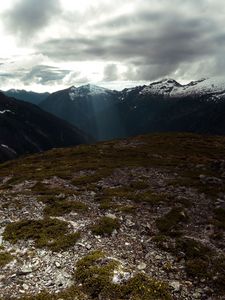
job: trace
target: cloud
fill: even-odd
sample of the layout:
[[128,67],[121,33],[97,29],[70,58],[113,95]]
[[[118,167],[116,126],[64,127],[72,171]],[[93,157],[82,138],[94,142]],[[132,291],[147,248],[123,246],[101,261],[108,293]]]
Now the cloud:
[[32,37],[38,32],[49,24],[53,17],[56,17],[60,12],[60,4],[58,0],[18,0],[14,5],[14,6],[3,14],[3,18],[5,27],[9,32],[17,36],[21,40],[26,40]]
[[34,67],[29,71],[27,72],[21,77],[22,82],[26,85],[28,85],[31,83],[35,83],[45,85],[51,84],[52,82],[55,83],[59,82],[70,72],[69,70],[65,70],[59,69],[55,67],[42,65],[38,65]]
[[104,70],[104,76],[103,81],[114,81],[118,79],[119,78],[118,74],[118,70],[116,64],[110,64],[106,65],[106,66]]
[[[210,1],[204,0],[198,2],[190,1],[182,2],[178,0],[171,1],[178,6],[168,5],[168,1],[161,0],[161,5],[154,10],[150,5],[145,5],[145,7],[132,12],[112,17],[92,26],[91,31],[92,34],[86,35],[79,34],[73,37],[65,38],[51,39],[37,45],[37,49],[45,55],[59,61],[65,60],[74,61],[101,60],[106,62],[111,61],[117,61],[120,63],[127,64],[128,69],[131,68],[138,70],[130,75],[130,79],[127,73],[127,79],[152,80],[173,74],[188,64],[190,65],[199,64],[204,60],[214,59],[214,70],[207,69],[206,72],[215,73],[216,69],[220,67],[219,61],[221,56],[225,49],[224,28],[219,18],[216,13],[211,14],[211,9],[206,10],[210,2],[211,6],[215,8]],[[117,76],[115,67],[108,65],[105,70],[105,79],[113,75],[115,81]],[[185,69],[182,73],[186,73]]]
[[[104,0],[93,1],[89,0],[78,1],[60,0],[11,0],[15,3],[13,7],[5,13],[3,19],[8,30],[21,40],[25,40],[32,36],[36,36],[31,46],[36,56],[42,60],[35,59],[35,64],[28,64],[24,58],[24,67],[25,71],[21,71],[23,64],[7,70],[12,71],[26,84],[34,82],[44,85],[50,85],[61,81],[64,84],[73,84],[101,80],[107,83],[115,81],[150,81],[165,77],[173,77],[178,80],[193,80],[201,77],[220,76],[225,76],[225,32],[224,23],[225,7],[222,0],[132,0],[116,0],[112,1]],[[88,67],[89,62],[96,63],[95,71],[90,64]],[[58,66],[56,69],[46,68],[51,65]]]

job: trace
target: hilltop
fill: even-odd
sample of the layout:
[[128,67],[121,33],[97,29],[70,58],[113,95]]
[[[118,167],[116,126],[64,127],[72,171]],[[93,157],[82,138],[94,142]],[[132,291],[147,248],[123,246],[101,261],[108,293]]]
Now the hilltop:
[[225,239],[224,234],[225,222],[225,138],[178,133],[180,134],[155,134],[63,149],[56,149],[0,164],[0,212],[1,216],[0,229],[0,299],[7,300],[15,297],[21,300],[70,299],[130,299],[134,300],[167,299],[223,299],[225,288]]

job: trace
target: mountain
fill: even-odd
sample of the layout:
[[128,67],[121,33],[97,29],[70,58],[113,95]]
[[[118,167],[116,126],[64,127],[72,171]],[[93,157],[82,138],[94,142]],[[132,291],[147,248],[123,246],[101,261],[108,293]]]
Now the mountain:
[[[114,91],[93,85],[89,84],[77,88],[73,86],[67,89],[56,92],[48,96],[40,105],[41,108],[67,121],[93,136],[98,140],[101,140],[107,138],[114,138],[121,129],[121,123],[118,117],[118,112],[114,112],[116,103],[120,103],[119,98],[120,92]],[[104,114],[107,110],[107,122],[104,121]],[[111,127],[109,128],[108,124],[111,120]]]
[[75,145],[87,142],[87,137],[79,130],[66,122],[42,110],[37,106],[5,96],[2,92],[0,95],[0,162],[8,159],[17,157],[19,155],[43,151],[55,147],[63,147]]
[[63,149],[56,149],[0,164],[0,270],[1,274],[0,289],[1,300],[98,300],[195,300],[224,300],[225,287],[225,137],[180,134],[155,134]]
[[41,108],[67,121],[93,136],[98,140],[106,140],[116,138],[121,138],[151,132],[156,132],[181,131],[212,134],[220,134],[225,135],[225,122],[224,118],[225,108],[225,81],[218,79],[205,79],[193,81],[188,84],[183,85],[172,79],[167,79],[152,83],[147,86],[140,86],[119,91],[115,91],[91,85],[87,85],[76,88],[72,87],[68,89],[54,93],[47,97],[44,101],[39,104]]
[[46,92],[47,93],[38,93],[30,91],[13,89],[11,89],[7,91],[2,91],[6,96],[16,98],[16,99],[24,101],[38,105],[41,102],[49,96],[50,94]]
[[203,96],[205,99],[210,100],[217,101],[225,98],[225,78],[209,78],[207,79],[202,79],[197,81],[193,81],[188,84],[183,85],[172,79],[166,79],[156,82],[152,83],[148,86],[145,87],[139,92],[144,95],[148,94],[153,95],[161,95],[165,97],[174,97],[179,98],[191,96],[192,97],[199,97]]

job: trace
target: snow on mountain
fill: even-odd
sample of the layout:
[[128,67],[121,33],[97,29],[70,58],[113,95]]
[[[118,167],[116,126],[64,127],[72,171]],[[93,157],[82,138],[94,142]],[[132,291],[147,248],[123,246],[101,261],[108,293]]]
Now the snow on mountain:
[[10,113],[14,113],[10,110],[2,110],[4,111],[0,111],[0,114]]
[[156,82],[151,83],[149,86],[144,87],[139,93],[141,95],[153,94],[158,95],[162,95],[170,97],[179,97],[192,96],[199,95],[197,96],[206,95],[212,95],[212,100],[216,100],[221,97],[225,95],[225,78],[209,78],[207,79],[202,79],[197,81],[193,81],[185,85],[183,85],[172,79],[166,79]]
[[111,90],[105,88],[90,84],[86,84],[88,85],[84,85],[77,88],[73,86],[70,88],[69,95],[71,100],[74,101],[76,97],[80,97],[93,96],[106,94],[112,91],[109,91]]

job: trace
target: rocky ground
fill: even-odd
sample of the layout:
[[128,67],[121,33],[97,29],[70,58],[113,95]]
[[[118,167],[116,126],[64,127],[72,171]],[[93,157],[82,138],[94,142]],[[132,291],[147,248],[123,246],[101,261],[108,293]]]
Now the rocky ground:
[[[225,223],[225,197],[224,184],[225,164],[223,160],[225,140],[218,138],[207,138],[188,135],[167,135],[162,138],[158,136],[149,136],[98,144],[91,146],[81,146],[75,149],[55,150],[42,154],[3,164],[0,168],[1,183],[0,192],[0,299],[29,299],[34,299],[41,292],[46,291],[58,299],[120,299],[112,296],[102,296],[100,289],[91,294],[85,280],[75,276],[80,261],[95,251],[102,251],[107,259],[118,262],[121,267],[114,270],[111,280],[114,285],[121,285],[140,273],[165,284],[167,296],[156,296],[148,294],[131,294],[122,299],[225,299],[225,259],[224,255],[225,243],[224,233]],[[44,230],[41,236],[42,225],[38,224],[28,236],[26,224],[19,222],[31,219],[30,228],[34,225],[31,220],[58,220],[60,226],[66,223],[66,236],[75,233],[80,233],[74,242],[62,245],[60,241],[65,233],[59,231],[58,237]],[[81,294],[74,296],[61,296],[61,292],[75,285]],[[51,238],[57,242],[52,244]]]

